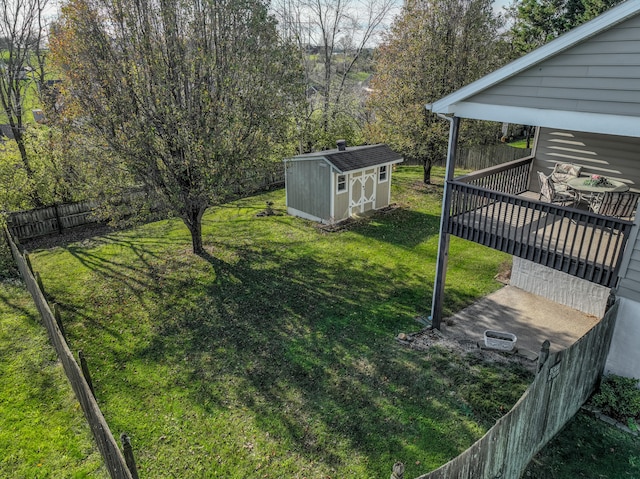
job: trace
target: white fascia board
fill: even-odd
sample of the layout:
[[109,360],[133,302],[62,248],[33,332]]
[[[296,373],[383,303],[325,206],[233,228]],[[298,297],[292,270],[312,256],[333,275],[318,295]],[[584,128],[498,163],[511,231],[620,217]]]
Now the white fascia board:
[[317,156],[308,156],[294,157],[286,158],[282,161],[289,162],[305,161],[318,160],[322,160],[327,161],[325,157],[321,155]]
[[618,24],[640,13],[640,0],[627,0],[588,22],[577,27],[522,57],[433,103],[425,105],[427,109],[433,112],[446,114],[451,113],[449,106],[473,96],[527,69],[552,57],[584,41],[589,38]]
[[452,112],[457,116],[464,118],[511,123],[594,133],[634,137],[640,137],[640,117],[625,116],[595,113],[541,109],[463,102],[455,105]]
[[342,175],[343,173],[335,167],[332,163],[328,161],[326,157],[322,156],[305,156],[303,157],[295,157],[284,159],[285,165],[287,162],[310,161],[322,161],[329,166],[332,171]]

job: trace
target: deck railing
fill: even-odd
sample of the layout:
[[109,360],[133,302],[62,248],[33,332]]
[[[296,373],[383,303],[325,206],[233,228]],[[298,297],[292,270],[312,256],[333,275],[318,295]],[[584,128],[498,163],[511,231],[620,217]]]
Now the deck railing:
[[455,182],[450,183],[452,198],[448,232],[454,235],[608,287],[614,286],[623,252],[632,223],[621,219],[597,215],[589,212],[515,196]]
[[447,232],[451,234],[549,267],[607,287],[614,287],[627,239],[633,223],[622,219],[607,217],[569,207],[538,201],[517,195],[526,192],[531,159],[523,159],[456,179],[449,183],[451,203]]
[[494,191],[516,195],[520,194],[528,190],[529,184],[529,177],[532,163],[534,158],[530,156],[474,172],[470,174],[455,178],[456,182],[463,183],[488,189]]

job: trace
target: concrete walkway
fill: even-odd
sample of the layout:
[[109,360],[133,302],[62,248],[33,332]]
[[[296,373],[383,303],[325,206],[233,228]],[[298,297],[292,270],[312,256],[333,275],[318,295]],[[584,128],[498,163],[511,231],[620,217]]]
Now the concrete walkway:
[[564,349],[571,345],[593,327],[600,319],[524,291],[512,286],[505,286],[444,321],[441,329],[444,335],[463,340],[472,340],[484,345],[484,330],[492,330],[512,333],[517,336],[516,349],[531,360],[536,359],[544,340],[549,339],[552,352]]

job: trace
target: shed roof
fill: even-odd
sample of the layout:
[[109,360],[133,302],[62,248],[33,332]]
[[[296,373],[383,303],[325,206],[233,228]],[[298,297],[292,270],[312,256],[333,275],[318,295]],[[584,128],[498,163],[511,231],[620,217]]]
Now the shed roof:
[[287,159],[290,161],[303,160],[317,158],[323,158],[327,161],[341,173],[344,173],[391,163],[398,163],[403,161],[402,156],[394,151],[385,144],[372,145],[353,147],[348,147],[342,151],[334,149],[300,155]]
[[451,114],[459,117],[499,121],[627,136],[640,136],[640,0],[628,0],[515,61],[431,104],[426,108],[436,113]]

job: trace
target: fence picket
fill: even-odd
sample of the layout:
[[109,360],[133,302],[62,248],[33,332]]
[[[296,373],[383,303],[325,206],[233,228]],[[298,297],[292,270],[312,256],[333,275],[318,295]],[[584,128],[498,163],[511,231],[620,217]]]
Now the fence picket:
[[571,419],[592,393],[603,370],[614,327],[618,304],[616,302],[607,312],[602,320],[572,346],[565,350],[550,354],[548,340],[543,343],[536,377],[525,393],[507,415],[501,418],[485,435],[459,456],[434,471],[421,475],[416,479],[456,479],[504,477],[509,478],[519,477],[531,459]]
[[20,252],[7,228],[3,228],[13,256],[27,288],[32,297],[47,330],[50,341],[56,351],[76,397],[82,408],[106,467],[112,479],[134,479],[116,442],[93,395],[93,391],[85,378],[83,371],[75,360],[50,308],[45,298],[38,281],[31,270],[30,263]]

